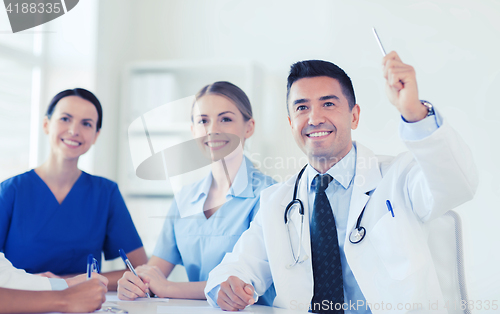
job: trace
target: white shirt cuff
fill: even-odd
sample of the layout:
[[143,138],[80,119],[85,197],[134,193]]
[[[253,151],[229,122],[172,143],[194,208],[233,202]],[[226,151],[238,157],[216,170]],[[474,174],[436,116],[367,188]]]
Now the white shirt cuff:
[[211,290],[207,293],[206,294],[207,300],[210,305],[215,308],[218,308],[217,299],[218,293],[220,289],[220,285],[217,285]]
[[435,114],[427,117],[419,121],[411,123],[405,121],[403,117],[399,128],[400,135],[402,140],[409,141],[416,141],[421,140],[429,136],[439,128],[442,124],[442,117],[434,107]]
[[[220,285],[217,285],[211,290],[207,293],[206,294],[207,300],[210,305],[215,308],[219,308],[218,304],[217,303],[217,297],[220,290]],[[259,297],[259,296],[255,290],[254,291],[254,296],[253,294],[254,302],[256,303]]]
[[58,278],[48,278],[51,285],[52,290],[56,291],[57,290],[63,290],[67,288],[68,288],[68,286],[66,280]]

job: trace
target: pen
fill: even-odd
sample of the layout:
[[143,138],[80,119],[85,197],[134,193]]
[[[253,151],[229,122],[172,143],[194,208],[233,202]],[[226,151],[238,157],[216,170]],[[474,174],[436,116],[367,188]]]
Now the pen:
[[97,260],[92,256],[94,255],[90,254],[88,255],[87,264],[87,280],[92,278],[91,277],[92,272],[94,272],[98,273],[98,267]]
[[[124,262],[129,269],[135,276],[139,277],[136,272],[129,260],[125,253],[123,249],[119,249],[119,253]],[[148,299],[150,296],[148,292],[145,292]]]
[[[384,57],[386,56],[386,52],[377,33],[375,28],[373,27],[372,26],[372,30],[376,39],[381,50]],[[404,82],[401,80],[398,81],[404,86]]]
[[386,54],[385,50],[377,33],[375,28],[373,27],[372,26],[372,30],[377,41],[380,48],[382,52],[383,56],[386,56]]
[[389,211],[391,212],[393,218],[394,216],[395,218],[392,206],[389,200],[387,200],[386,203],[387,206]]

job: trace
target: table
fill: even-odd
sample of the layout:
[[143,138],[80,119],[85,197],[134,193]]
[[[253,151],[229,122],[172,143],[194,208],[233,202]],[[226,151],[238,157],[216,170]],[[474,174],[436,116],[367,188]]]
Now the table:
[[[210,306],[207,301],[203,300],[170,299],[166,300],[158,299],[148,300],[144,298],[134,301],[122,301],[117,299],[116,292],[109,292],[106,294],[107,300],[103,305],[103,308],[110,306],[122,309],[127,310],[129,314],[158,314],[162,313],[177,314],[192,314],[215,313],[215,314],[232,313],[230,312],[224,312],[220,309],[215,309]],[[251,305],[244,310],[236,313],[290,313],[290,311],[283,309],[260,305]],[[106,314],[110,312],[102,312]]]

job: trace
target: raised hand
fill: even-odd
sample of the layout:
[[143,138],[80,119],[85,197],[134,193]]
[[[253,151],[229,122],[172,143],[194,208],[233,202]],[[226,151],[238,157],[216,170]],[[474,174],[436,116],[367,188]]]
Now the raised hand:
[[390,101],[399,111],[405,120],[409,122],[416,122],[423,119],[427,116],[427,108],[421,104],[418,95],[418,91],[415,71],[413,67],[402,62],[396,51],[392,51],[383,58],[383,71],[386,82],[386,92]]

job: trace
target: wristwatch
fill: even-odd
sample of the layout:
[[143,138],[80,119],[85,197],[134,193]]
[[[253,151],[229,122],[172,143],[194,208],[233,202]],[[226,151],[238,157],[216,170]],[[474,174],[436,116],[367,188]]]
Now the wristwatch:
[[420,100],[421,104],[427,108],[428,112],[426,116],[426,117],[430,116],[435,115],[435,113],[433,105],[429,102],[425,100]]

